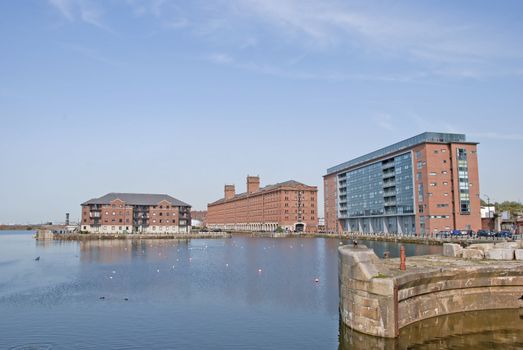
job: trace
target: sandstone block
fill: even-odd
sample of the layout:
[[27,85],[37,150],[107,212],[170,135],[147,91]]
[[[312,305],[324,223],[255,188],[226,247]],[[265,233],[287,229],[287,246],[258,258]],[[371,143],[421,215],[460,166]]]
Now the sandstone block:
[[495,248],[494,247],[494,243],[480,243],[476,244],[472,244],[467,248],[474,249],[478,249],[484,252],[487,250]]
[[444,256],[453,257],[461,257],[463,248],[458,244],[452,243],[444,243],[443,246],[443,254]]
[[523,249],[516,249],[515,252],[515,256],[516,260],[523,260]]
[[485,255],[483,250],[467,248],[468,249],[463,249],[463,258],[466,259],[479,260],[483,259]]
[[494,248],[509,248],[516,249],[520,248],[518,242],[499,242],[501,243],[496,243]]
[[514,255],[515,249],[511,248],[492,248],[494,249],[487,250],[485,253],[485,257],[486,259],[497,260],[512,260],[514,259]]

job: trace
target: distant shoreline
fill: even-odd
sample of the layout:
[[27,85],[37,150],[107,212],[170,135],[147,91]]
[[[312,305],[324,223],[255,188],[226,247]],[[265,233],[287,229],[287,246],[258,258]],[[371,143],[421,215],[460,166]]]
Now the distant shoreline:
[[50,236],[43,234],[41,236],[39,231],[36,236],[36,240],[51,240],[74,241],[103,240],[136,240],[159,239],[218,239],[231,238],[231,234],[227,232],[197,232],[189,233],[167,234],[116,234],[82,233],[54,234]]

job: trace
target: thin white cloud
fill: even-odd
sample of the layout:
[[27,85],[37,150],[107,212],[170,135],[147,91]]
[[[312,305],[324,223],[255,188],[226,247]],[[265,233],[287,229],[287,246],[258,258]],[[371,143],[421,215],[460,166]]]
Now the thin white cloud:
[[215,64],[225,65],[235,69],[239,69],[249,71],[258,74],[270,75],[276,77],[300,80],[312,80],[334,82],[352,81],[356,80],[367,81],[396,82],[404,83],[418,80],[423,77],[423,73],[403,74],[380,74],[362,74],[360,73],[354,74],[333,70],[329,70],[310,72],[311,71],[292,69],[292,62],[287,62],[284,68],[277,65],[260,63],[253,61],[243,61],[235,58],[231,55],[226,53],[211,53],[202,59]]
[[210,61],[217,64],[233,64],[234,62],[233,58],[227,54],[221,53],[215,53],[211,54],[206,58]]
[[[345,58],[347,62],[331,69],[340,71],[327,74],[329,79],[350,79],[354,77],[375,75],[377,79],[396,81],[418,81],[433,77],[467,79],[480,79],[504,76],[521,76],[516,69],[503,64],[503,60],[513,61],[523,58],[520,39],[512,33],[499,30],[487,30],[481,20],[467,15],[452,18],[442,11],[431,10],[428,20],[422,6],[379,6],[371,2],[356,3],[338,0],[217,0],[213,2],[198,0],[188,2],[168,0],[125,0],[135,16],[151,16],[165,29],[184,30],[198,40],[208,41],[216,50],[253,52],[257,50],[264,50],[268,55],[241,55],[247,63],[234,62],[238,66],[254,66],[257,71],[277,71],[301,61],[301,57],[320,55],[336,56],[340,59]],[[87,0],[48,0],[68,21],[80,20],[100,28],[108,29],[103,22],[103,1]],[[363,72],[352,62],[356,60],[364,61],[367,72]],[[316,68],[309,67],[312,76],[320,75],[325,77],[326,73],[317,74]],[[302,74],[283,72],[283,75],[309,75],[308,71]]]
[[72,8],[72,4],[71,0],[49,0],[49,3],[59,11],[67,20],[72,21],[74,20],[73,12]]
[[85,0],[49,0],[49,3],[61,13],[68,21],[73,22],[78,20],[105,30],[110,31],[112,30],[104,24],[102,20],[103,14],[102,8],[93,1]]

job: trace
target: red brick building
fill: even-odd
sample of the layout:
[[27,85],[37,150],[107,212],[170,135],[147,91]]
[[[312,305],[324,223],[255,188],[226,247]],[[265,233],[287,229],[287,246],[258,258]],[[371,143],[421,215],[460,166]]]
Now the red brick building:
[[441,230],[464,229],[481,229],[479,176],[478,172],[477,143],[466,141],[465,135],[427,132],[378,150],[328,169],[324,179],[325,222],[327,231],[346,231],[433,234]]
[[191,209],[190,205],[170,196],[161,194],[110,193],[99,198],[92,199],[82,204],[82,210],[81,231],[100,233],[152,233],[156,234],[167,233],[191,232]]
[[207,223],[209,228],[218,228],[226,230],[251,231],[273,231],[280,227],[288,231],[303,232],[301,231],[313,232],[317,230],[318,215],[317,208],[317,187],[303,184],[292,180],[260,188],[260,179],[256,176],[247,176],[247,192],[236,195],[234,185],[225,185],[224,192],[224,198],[208,204]]

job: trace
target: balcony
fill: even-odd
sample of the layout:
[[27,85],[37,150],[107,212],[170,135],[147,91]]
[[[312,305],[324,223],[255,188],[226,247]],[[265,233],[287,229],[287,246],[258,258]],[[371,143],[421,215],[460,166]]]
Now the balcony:
[[394,181],[385,181],[383,182],[383,186],[384,190],[386,188],[394,187],[396,186],[396,182]]

